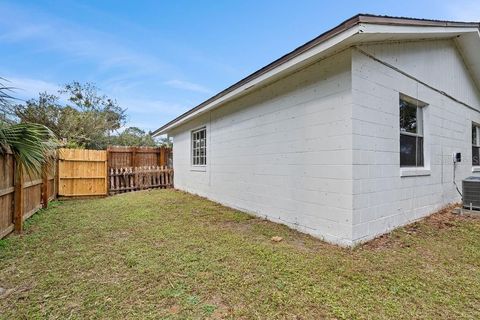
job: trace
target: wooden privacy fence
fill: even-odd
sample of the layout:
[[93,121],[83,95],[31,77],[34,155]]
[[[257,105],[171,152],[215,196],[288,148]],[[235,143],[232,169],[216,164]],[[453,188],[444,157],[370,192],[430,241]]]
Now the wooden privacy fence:
[[58,166],[59,166],[58,175],[58,187],[59,185],[58,195],[64,197],[76,197],[105,196],[108,194],[107,173],[107,155],[106,151],[78,149],[59,149]]
[[109,168],[109,172],[110,188],[109,187],[110,194],[115,194],[151,188],[169,188],[173,187],[173,170],[165,166],[146,166],[142,167]]
[[95,196],[105,196],[109,194],[113,194],[150,188],[164,188],[173,187],[173,171],[167,167],[171,161],[171,148],[161,147],[154,148],[150,147],[110,147],[105,151],[74,149],[59,149],[59,156],[58,195],[64,197]]
[[41,208],[47,206],[48,202],[58,196],[65,197],[82,197],[101,196],[151,188],[168,188],[173,187],[173,170],[169,166],[171,162],[171,148],[119,147],[112,147],[105,151],[77,149],[58,149],[58,162],[54,165],[46,167],[40,176],[30,176],[22,172],[16,172],[13,155],[8,153],[0,156],[0,239],[15,230],[21,231],[23,227],[23,222]]
[[145,167],[146,166],[171,166],[171,148],[163,147],[133,147],[111,146],[107,148],[108,160],[108,164],[109,168]]
[[15,169],[15,162],[11,153],[0,155],[0,239],[15,230],[20,231],[23,229],[23,222],[41,208],[47,206],[48,202],[56,197],[55,174],[55,167],[45,168],[40,176],[30,176],[23,172],[17,172]]

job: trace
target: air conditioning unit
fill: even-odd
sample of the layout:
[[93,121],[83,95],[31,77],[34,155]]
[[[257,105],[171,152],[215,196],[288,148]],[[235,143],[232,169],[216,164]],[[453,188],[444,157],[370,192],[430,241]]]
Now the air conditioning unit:
[[462,181],[463,201],[463,206],[465,209],[476,210],[480,210],[480,177],[471,176],[467,178]]

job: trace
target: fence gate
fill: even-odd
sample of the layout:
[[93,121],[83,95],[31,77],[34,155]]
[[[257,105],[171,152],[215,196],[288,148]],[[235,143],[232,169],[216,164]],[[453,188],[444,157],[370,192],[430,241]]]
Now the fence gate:
[[79,196],[106,196],[108,192],[107,155],[106,151],[75,149],[59,149],[58,176],[58,195],[66,197]]

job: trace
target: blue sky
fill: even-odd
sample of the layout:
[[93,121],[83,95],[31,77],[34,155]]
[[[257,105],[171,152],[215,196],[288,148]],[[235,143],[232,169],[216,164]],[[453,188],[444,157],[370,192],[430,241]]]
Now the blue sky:
[[35,97],[41,91],[55,92],[59,86],[71,81],[94,82],[106,94],[117,99],[121,106],[127,109],[129,124],[151,131],[256,70],[357,13],[367,13],[427,18],[473,21],[480,21],[480,1],[461,0],[457,1],[293,1],[250,1],[106,1],[18,1],[0,1],[0,76],[9,79],[17,89],[16,96],[25,99]]

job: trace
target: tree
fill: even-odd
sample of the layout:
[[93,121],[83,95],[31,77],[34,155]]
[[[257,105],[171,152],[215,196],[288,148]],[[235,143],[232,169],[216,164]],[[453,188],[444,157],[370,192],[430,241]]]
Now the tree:
[[[83,85],[78,82],[72,82],[71,84],[67,84],[63,90],[60,90],[60,94],[68,94],[68,101],[74,104],[73,109],[79,110],[84,117],[84,120],[94,120],[90,125],[95,131],[110,133],[115,130],[120,129],[125,122],[126,118],[125,110],[120,107],[116,101],[104,95],[99,94],[96,86],[90,83],[83,84]],[[66,107],[71,107],[68,103]]]
[[158,138],[158,144],[161,146],[171,147],[170,148],[174,145],[173,144],[171,139],[167,137],[162,137],[164,138]]
[[152,133],[147,133],[143,130],[142,130],[137,127],[129,127],[119,134],[115,136],[110,137],[110,145],[129,146],[152,146],[150,147],[158,146],[158,142],[155,139],[151,134]]
[[1,107],[4,112],[14,117],[22,123],[38,123],[50,128],[52,132],[62,140],[64,147],[76,148],[105,149],[108,145],[137,146],[157,146],[164,145],[171,146],[171,140],[154,138],[151,133],[136,127],[130,127],[117,134],[119,130],[125,123],[126,117],[125,110],[120,107],[115,100],[101,94],[96,86],[90,83],[82,84],[78,82],[73,82],[66,85],[56,95],[45,92],[39,94],[38,98],[29,100],[21,104],[15,104]]
[[153,137],[152,132],[146,132],[137,127],[128,127],[122,132],[116,135],[111,136],[109,140],[109,145],[126,146],[148,146],[153,147],[164,146],[171,147],[172,143],[170,139],[166,138],[159,138]]
[[10,113],[17,117],[22,122],[43,124],[49,128],[59,136],[62,137],[69,131],[62,122],[62,109],[59,103],[59,98],[56,96],[45,92],[39,94],[39,98],[26,101],[24,105],[20,104],[14,105],[10,108]]
[[[126,118],[125,110],[120,107],[116,101],[100,93],[95,85],[90,83],[82,84],[78,82],[68,84],[55,95],[46,93],[40,93],[38,99],[32,99],[23,104],[18,104],[9,108],[9,113],[14,115],[22,122],[33,122],[42,124],[50,128],[60,139],[64,140],[67,147],[83,147],[93,149],[104,149],[109,143],[110,135],[124,125]],[[67,101],[62,103],[61,97]]]

